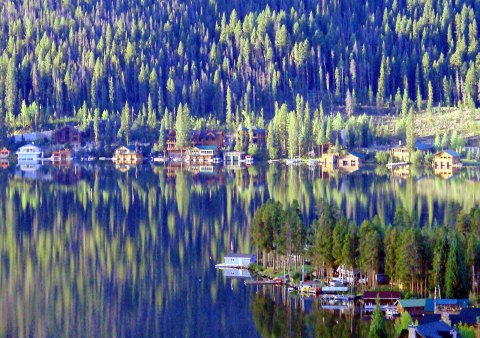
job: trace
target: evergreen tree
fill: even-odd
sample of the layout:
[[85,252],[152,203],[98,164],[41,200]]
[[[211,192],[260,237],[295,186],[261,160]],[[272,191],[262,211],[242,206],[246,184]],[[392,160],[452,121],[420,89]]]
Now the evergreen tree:
[[288,154],[289,158],[294,158],[298,155],[299,137],[299,130],[297,120],[296,113],[297,112],[293,111],[289,113],[288,136]]
[[406,146],[408,150],[409,150],[411,154],[415,149],[415,141],[416,143],[415,136],[414,115],[413,109],[411,108],[407,119],[406,128]]
[[439,131],[436,131],[436,133],[434,141],[434,147],[437,151],[441,149],[442,147],[441,139]]
[[377,295],[376,306],[372,315],[372,319],[370,324],[370,328],[368,336],[370,338],[382,338],[387,337],[387,333],[386,329],[385,322],[383,315],[380,309],[380,301]]
[[428,92],[427,109],[428,113],[430,114],[432,113],[433,99],[433,89],[431,81],[429,81],[428,84]]
[[97,147],[98,147],[100,140],[100,129],[99,131],[100,117],[99,110],[98,108],[94,110],[93,125],[94,134],[95,138],[95,143]]
[[407,88],[404,88],[404,91],[402,99],[402,103],[401,114],[402,118],[406,117],[408,112],[408,108],[409,102],[408,92]]
[[345,102],[345,108],[347,116],[351,116],[353,113],[354,109],[353,107],[352,96],[349,89],[347,91]]
[[461,244],[458,236],[456,233],[451,237],[445,276],[445,298],[454,298],[461,299],[468,298],[468,279],[465,277],[468,276],[466,267],[465,256],[465,249]]
[[191,124],[190,111],[186,103],[182,108],[182,104],[179,104],[177,111],[177,114],[175,122],[176,140],[176,147],[181,148],[189,146],[190,142]]
[[130,138],[131,121],[130,114],[130,109],[127,101],[125,104],[122,110],[121,117],[121,124],[120,128],[118,132],[118,137],[122,138],[126,143],[127,144],[129,144]]

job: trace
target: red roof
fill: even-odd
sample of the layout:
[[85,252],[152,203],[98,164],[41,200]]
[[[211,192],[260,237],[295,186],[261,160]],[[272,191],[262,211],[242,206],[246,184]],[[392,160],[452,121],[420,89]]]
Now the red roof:
[[377,298],[377,294],[381,301],[382,300],[399,300],[401,297],[401,293],[396,291],[365,291],[363,297],[363,299],[371,299],[375,300]]

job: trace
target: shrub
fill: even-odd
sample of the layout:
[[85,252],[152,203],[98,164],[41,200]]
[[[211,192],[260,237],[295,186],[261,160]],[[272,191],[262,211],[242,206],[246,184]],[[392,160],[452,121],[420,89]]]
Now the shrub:
[[386,151],[377,151],[375,155],[375,161],[379,164],[384,164],[388,163],[389,155],[390,154]]

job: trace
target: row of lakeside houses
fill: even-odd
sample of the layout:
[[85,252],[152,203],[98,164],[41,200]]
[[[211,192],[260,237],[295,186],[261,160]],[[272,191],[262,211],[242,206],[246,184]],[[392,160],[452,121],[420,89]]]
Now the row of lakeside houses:
[[[461,159],[461,155],[454,151],[449,149],[445,150],[439,151],[434,154],[434,158],[432,162],[433,169],[446,169],[459,168],[462,166]],[[403,145],[399,145],[390,149],[390,155],[393,161],[403,162],[410,163],[411,159],[411,154],[407,147]],[[426,145],[422,143],[417,141],[416,144],[416,150],[424,152],[430,152],[433,150],[433,146]]]

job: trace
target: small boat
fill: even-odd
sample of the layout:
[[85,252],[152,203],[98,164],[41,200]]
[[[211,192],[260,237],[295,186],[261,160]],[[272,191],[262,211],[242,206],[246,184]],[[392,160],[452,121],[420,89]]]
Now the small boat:
[[288,291],[290,293],[295,291],[295,288],[293,287],[288,287],[287,289],[287,293]]
[[88,155],[87,161],[89,161],[90,162],[95,160],[96,158],[94,156],[90,155],[89,157]]
[[253,164],[254,162],[254,160],[253,156],[249,155],[246,155],[245,159],[245,163],[248,164]]

